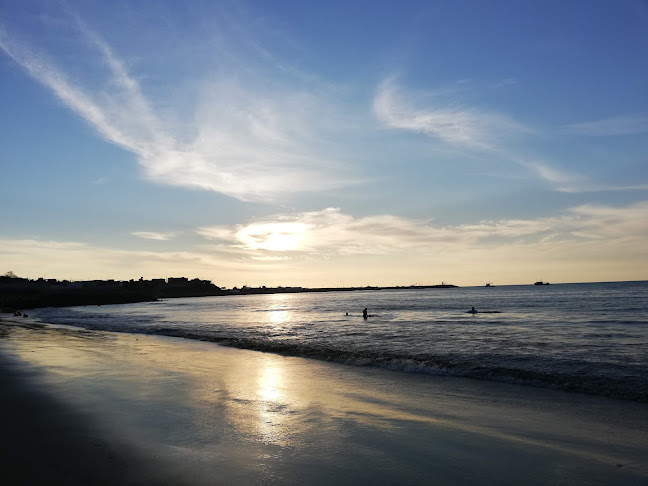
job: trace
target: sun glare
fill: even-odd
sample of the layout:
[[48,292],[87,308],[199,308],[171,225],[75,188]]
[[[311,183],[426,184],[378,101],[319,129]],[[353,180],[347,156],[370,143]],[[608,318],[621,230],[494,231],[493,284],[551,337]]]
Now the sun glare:
[[273,310],[268,312],[268,316],[270,323],[274,326],[281,326],[288,320],[289,312],[284,310]]
[[249,225],[237,234],[238,238],[250,249],[259,249],[271,251],[290,251],[299,249],[305,235],[307,229],[307,225],[298,223],[263,223]]
[[269,296],[270,300],[267,315],[269,324],[274,327],[281,327],[290,320],[291,315],[291,311],[286,309],[287,297],[282,294],[272,294]]
[[281,375],[279,369],[272,367],[265,367],[259,377],[257,394],[262,401],[267,402],[276,402],[280,395],[279,388],[281,381]]

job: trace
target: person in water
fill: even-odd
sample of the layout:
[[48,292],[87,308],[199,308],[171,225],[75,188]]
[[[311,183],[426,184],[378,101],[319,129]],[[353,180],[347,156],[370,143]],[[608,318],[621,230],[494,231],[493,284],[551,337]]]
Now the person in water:
[[366,319],[368,318],[368,311],[366,307],[363,311],[363,318]]
[[467,312],[474,314],[478,312],[473,305],[470,311]]

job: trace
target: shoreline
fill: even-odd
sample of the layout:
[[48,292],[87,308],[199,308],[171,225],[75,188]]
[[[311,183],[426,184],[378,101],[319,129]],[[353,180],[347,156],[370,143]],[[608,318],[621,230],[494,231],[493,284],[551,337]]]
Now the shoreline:
[[460,370],[455,372],[451,369],[439,368],[426,368],[424,362],[414,363],[409,359],[401,363],[395,362],[390,358],[381,358],[369,363],[370,357],[365,353],[359,358],[349,354],[336,355],[331,352],[323,354],[316,351],[305,352],[300,348],[274,343],[263,346],[255,342],[238,339],[218,338],[191,335],[182,335],[175,332],[149,333],[118,331],[104,331],[72,325],[52,324],[24,315],[25,320],[19,317],[3,317],[0,312],[0,327],[3,320],[12,325],[44,327],[65,327],[92,332],[105,332],[122,334],[147,336],[153,338],[175,338],[195,342],[205,342],[234,349],[273,354],[277,356],[300,358],[322,362],[354,367],[358,366],[384,370],[390,373],[446,378],[457,378],[482,382],[506,384],[540,389],[637,403],[648,404],[648,390],[639,389],[630,395],[609,389],[604,393],[592,389],[585,385],[559,384],[555,378],[550,381],[543,381],[506,375],[493,375],[471,374]]
[[[142,333],[135,330],[130,332],[126,331],[113,331],[120,334],[139,335],[155,338],[175,338],[195,342],[205,342],[234,349],[273,354],[277,356],[300,358],[322,362],[354,367],[366,367],[384,370],[390,373],[446,378],[466,379],[481,382],[506,384],[545,390],[645,404],[648,404],[648,390],[641,388],[635,389],[630,393],[613,389],[613,384],[609,385],[604,392],[590,388],[587,384],[561,383],[558,376],[546,381],[542,381],[543,375],[532,375],[528,372],[522,372],[525,377],[481,373],[471,374],[460,369],[456,371],[436,365],[428,365],[424,362],[412,362],[411,358],[401,362],[395,361],[389,357],[373,357],[364,352],[360,357],[349,353],[336,354],[331,350],[323,354],[317,350],[310,350],[279,343],[268,343],[264,345],[257,342],[236,338],[213,338],[192,334],[185,335],[178,332],[169,331],[157,333]],[[42,327],[61,326],[31,318],[24,320],[18,317],[3,317],[0,313],[0,326],[3,320],[21,326],[33,325]],[[103,331],[71,325],[71,328],[82,330],[102,332]]]
[[[68,434],[77,435],[104,445],[100,451],[120,451],[126,472],[165,465],[175,472],[177,483],[192,484],[306,483],[316,484],[372,482],[376,484],[427,484],[432,477],[437,484],[510,483],[544,484],[559,480],[571,483],[642,484],[647,480],[648,408],[644,404],[521,386],[448,377],[432,377],[393,373],[382,369],[361,368],[220,346],[212,343],[146,335],[132,335],[56,327],[37,329],[1,324],[0,351],[12,360],[0,360],[1,369],[31,370],[10,373],[14,384],[37,383],[41,392],[53,395],[64,405],[55,412],[35,394],[23,394],[25,406],[18,409],[24,423],[38,416],[49,425],[32,428],[42,446],[29,449],[29,441],[20,448],[34,464],[77,463],[93,450],[76,447],[82,458],[59,457],[51,462],[48,447]],[[94,470],[109,469],[116,463],[105,452],[89,458]],[[148,472],[125,479],[133,484],[159,484]],[[67,427],[70,417],[92,417],[97,428],[79,421],[77,429]],[[3,441],[3,448],[11,447],[11,441]],[[114,432],[102,437],[101,430]]]

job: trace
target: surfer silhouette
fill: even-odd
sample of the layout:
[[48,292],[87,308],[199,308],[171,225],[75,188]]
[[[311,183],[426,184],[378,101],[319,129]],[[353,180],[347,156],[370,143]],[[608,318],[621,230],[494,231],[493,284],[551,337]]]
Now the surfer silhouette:
[[363,318],[366,319],[368,318],[368,311],[366,307],[363,311]]
[[474,305],[469,312],[468,310],[468,313],[470,313],[474,314],[478,312],[475,308]]

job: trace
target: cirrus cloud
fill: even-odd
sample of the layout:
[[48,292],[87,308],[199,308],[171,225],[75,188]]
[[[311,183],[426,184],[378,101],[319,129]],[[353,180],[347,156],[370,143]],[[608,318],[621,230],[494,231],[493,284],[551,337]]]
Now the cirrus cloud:
[[388,127],[407,130],[426,134],[437,138],[445,142],[475,149],[493,149],[498,139],[531,131],[511,118],[500,114],[481,111],[473,108],[457,107],[445,105],[422,108],[417,107],[415,102],[400,91],[396,85],[394,78],[388,78],[379,85],[374,98],[373,105],[374,113],[378,119]]
[[[79,45],[86,50],[86,55],[75,58],[87,75],[84,79],[49,60],[45,54],[18,41],[0,24],[0,49],[18,64],[34,79],[49,89],[68,108],[85,120],[105,140],[134,154],[148,179],[157,183],[218,192],[246,201],[275,199],[279,194],[327,190],[357,183],[357,178],[351,176],[338,158],[321,148],[332,141],[319,139],[322,114],[331,114],[330,103],[325,97],[285,84],[256,86],[251,75],[245,81],[225,73],[214,74],[207,71],[202,74],[203,78],[192,81],[200,95],[191,118],[181,116],[182,122],[175,121],[173,116],[161,117],[154,107],[162,103],[147,97],[137,78],[130,73],[127,65],[99,35],[91,30],[75,15],[64,23]],[[187,112],[186,107],[177,106],[178,111]]]
[[164,241],[169,240],[177,236],[177,232],[155,232],[141,231],[139,232],[134,232],[130,233],[130,234],[139,238],[146,239]]
[[648,132],[648,113],[632,113],[634,114],[621,115],[593,121],[564,125],[563,130],[567,133],[580,135],[600,137],[609,136],[634,135]]

